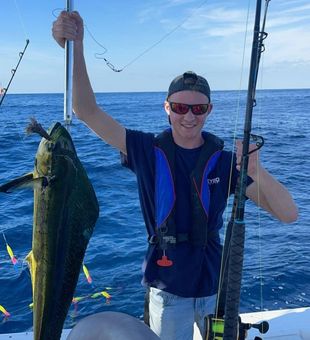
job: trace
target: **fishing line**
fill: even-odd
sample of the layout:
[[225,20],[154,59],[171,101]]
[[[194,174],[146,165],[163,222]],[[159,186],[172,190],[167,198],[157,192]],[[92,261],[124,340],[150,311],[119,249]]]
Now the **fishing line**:
[[167,33],[164,35],[157,41],[143,51],[130,61],[124,66],[120,69],[116,69],[106,58],[103,58],[105,61],[108,67],[109,67],[115,72],[120,72],[134,63],[139,59],[166,39],[181,27],[192,17],[198,12],[198,10],[202,8],[209,0],[205,0],[193,10],[192,14],[188,16],[180,23]]
[[[259,207],[258,207],[257,211],[258,215],[258,254],[259,266],[260,288],[260,305],[261,303],[260,310],[263,311],[264,309],[263,287],[264,285],[263,267],[262,254],[262,248],[261,227],[261,211]],[[264,88],[263,87],[264,61],[264,53],[262,56],[261,66],[262,65],[259,72],[260,80],[260,89]],[[260,105],[258,110],[258,114],[256,116],[258,117],[257,122],[257,127],[258,131],[261,131],[261,127],[260,125],[262,114],[262,106]],[[257,166],[258,171],[257,176],[257,183],[259,189],[260,187],[260,178],[261,178],[259,169]],[[258,189],[258,205],[260,206],[261,199],[260,195],[260,191]],[[258,154],[257,161],[257,165],[258,167],[259,161],[259,156]],[[262,98],[260,98],[260,101],[262,101]]]
[[[264,29],[269,0],[265,0],[265,10],[262,28],[261,25],[261,0],[258,0],[256,5],[250,66],[244,127],[243,143],[240,172],[234,197],[233,208],[231,214],[231,218],[228,224],[227,229],[224,247],[224,261],[229,258],[229,269],[227,270],[221,266],[222,274],[224,276],[222,286],[218,294],[218,303],[217,307],[224,325],[223,335],[225,340],[238,337],[239,324],[238,320],[239,316],[240,292],[242,277],[245,237],[245,223],[244,218],[246,194],[246,186],[248,171],[248,166],[253,164],[256,160],[248,156],[259,149],[264,145],[264,138],[251,133],[252,121],[252,113],[256,103],[255,95],[256,89],[260,58],[265,49],[263,42],[267,35]],[[256,149],[249,147],[251,137],[256,143]],[[248,328],[242,328],[242,332],[246,330]],[[255,196],[254,201],[258,199]],[[254,170],[258,171],[258,167]]]
[[[233,139],[231,150],[232,154],[234,154],[236,144],[237,128],[238,123],[239,119],[240,108],[241,94],[241,90],[245,65],[245,56],[246,44],[248,33],[249,20],[250,12],[250,0],[248,2],[247,14],[245,26],[245,30],[243,44],[243,50],[241,64],[241,71],[239,85],[237,101],[236,108],[235,122],[234,126]],[[223,278],[222,276],[223,272],[223,268],[226,267],[228,258],[228,256],[224,262],[224,252],[222,252],[222,256],[220,270],[219,283],[218,288],[218,292],[222,291],[222,286],[221,286]],[[225,211],[224,224],[224,236],[223,243],[225,242],[227,227],[229,220],[229,214],[232,207],[228,204]],[[228,188],[231,188],[232,177],[234,162],[233,163],[233,156],[231,159],[230,169],[229,180]],[[219,305],[218,304],[219,300],[217,300],[216,310],[215,314],[217,318]],[[227,201],[228,203],[230,194],[228,190],[227,197]]]
[[17,0],[14,0],[14,2],[16,9],[18,13],[19,19],[24,33],[26,40],[28,35],[29,36],[26,31],[26,28],[24,23],[23,18],[21,14],[21,12],[17,3]]
[[[262,249],[261,225],[261,214],[260,203],[261,201],[260,192],[258,189],[258,207],[257,211],[258,227],[258,253],[260,286],[260,305],[261,303],[260,309],[263,310],[264,300],[263,295],[264,277],[263,272]],[[265,4],[264,17],[262,25],[260,32],[261,45],[260,46],[261,50],[259,58],[262,58],[261,63],[261,67],[258,73],[260,79],[260,83],[259,87],[262,91],[263,87],[264,65],[264,58],[265,58],[263,53],[265,49],[264,41],[267,36],[267,34],[265,31],[266,15],[268,7],[270,0],[265,0]],[[261,132],[261,128],[260,124],[262,115],[262,106],[260,105],[258,109],[258,113],[254,116],[258,118],[257,121],[257,130]],[[260,179],[261,177],[258,165],[259,165],[259,155],[258,153],[257,162],[257,170],[258,168],[257,177],[257,183],[259,189],[260,187]],[[260,96],[260,101],[262,101],[262,96]]]
[[[86,24],[84,22],[83,27],[87,29],[86,30],[94,42],[103,49],[103,52],[99,53],[95,53],[95,57],[96,55],[100,55],[99,56],[104,54],[107,53],[108,49],[104,46],[97,40],[96,39],[92,33],[88,28]],[[54,13],[64,11],[66,10],[61,8],[56,8],[52,11],[52,15],[56,18],[59,17]]]
[[[94,36],[85,24],[84,25],[84,26],[91,37],[95,43],[101,47],[104,51],[100,53],[95,53],[95,57],[98,59],[103,59],[108,67],[113,71],[116,72],[121,72],[125,69],[133,64],[143,56],[169,37],[171,35],[180,28],[202,8],[209,0],[204,0],[204,1],[200,3],[197,7],[194,7],[194,9],[190,15],[189,15],[178,24],[175,27],[165,34],[157,41],[152,44],[131,60],[121,68],[116,68],[111,61],[106,58],[101,56],[107,53],[108,49],[96,40]],[[53,14],[56,18],[56,15],[54,14],[56,10],[60,10],[58,9],[60,8],[53,10]]]
[[[102,55],[106,53],[107,53],[108,49],[104,46],[97,40],[96,39],[92,33],[88,28],[86,24],[83,24],[83,27],[87,29],[86,30],[94,42],[103,49],[103,52],[99,53],[95,53],[95,57],[97,55]],[[54,13],[64,11],[66,10],[61,8],[56,8],[52,11],[52,15],[56,18],[59,17]]]

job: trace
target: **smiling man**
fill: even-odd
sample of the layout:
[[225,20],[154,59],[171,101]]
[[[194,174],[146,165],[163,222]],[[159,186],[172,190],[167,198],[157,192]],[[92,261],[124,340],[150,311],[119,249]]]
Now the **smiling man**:
[[[103,140],[121,151],[123,165],[133,171],[137,177],[138,188],[141,207],[148,235],[148,248],[143,265],[143,284],[147,289],[146,310],[145,319],[155,333],[163,340],[188,340],[193,338],[193,325],[195,321],[203,335],[204,331],[204,316],[214,313],[219,274],[222,248],[218,231],[224,225],[222,216],[226,206],[227,198],[235,191],[240,157],[241,144],[237,143],[237,154],[224,150],[224,143],[220,138],[203,130],[206,119],[212,108],[210,87],[206,79],[193,72],[187,72],[175,78],[170,85],[164,106],[171,126],[157,136],[151,133],[126,129],[98,106],[87,73],[83,52],[83,21],[77,12],[62,12],[53,25],[53,37],[63,48],[65,39],[74,40],[73,106],[76,115],[82,120]],[[257,153],[253,153],[249,156],[247,197],[281,221],[288,223],[297,220],[297,209],[288,191],[261,166]]]
[[185,148],[193,148],[198,147],[204,143],[201,132],[208,114],[211,112],[212,106],[210,102],[210,88],[208,82],[203,77],[199,76],[192,72],[187,72],[180,76],[179,76],[173,80],[169,88],[167,99],[165,103],[165,109],[169,117],[169,121],[173,128],[172,133],[175,143]]

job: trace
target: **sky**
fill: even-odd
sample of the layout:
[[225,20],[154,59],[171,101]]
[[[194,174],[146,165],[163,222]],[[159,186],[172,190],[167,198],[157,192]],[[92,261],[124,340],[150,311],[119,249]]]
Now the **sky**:
[[[251,0],[206,0],[115,0],[111,1],[95,0],[74,0],[74,9],[79,11],[86,25],[85,38],[85,56],[91,82],[95,92],[166,91],[172,79],[176,76],[190,70],[207,77],[212,90],[238,90],[247,88],[254,20],[255,1]],[[11,85],[9,93],[59,93],[64,91],[64,50],[57,45],[51,34],[52,23],[57,15],[65,6],[66,0],[0,0],[0,86],[6,87],[11,77],[11,69],[17,65],[19,55],[26,43],[26,39],[31,40],[27,50]],[[269,5],[266,26],[268,37],[265,41],[266,50],[262,56],[257,89],[310,88],[310,0],[272,0]],[[101,45],[108,49],[104,55],[116,68],[121,69],[142,54],[143,55],[119,73],[113,72],[102,59],[97,59],[95,54],[105,52]]]

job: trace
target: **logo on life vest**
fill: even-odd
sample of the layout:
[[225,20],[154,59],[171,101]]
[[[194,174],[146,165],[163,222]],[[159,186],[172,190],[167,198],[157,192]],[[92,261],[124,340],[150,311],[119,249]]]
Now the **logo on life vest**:
[[220,178],[219,177],[215,177],[217,178],[208,179],[208,184],[210,185],[214,184],[218,184],[220,182]]

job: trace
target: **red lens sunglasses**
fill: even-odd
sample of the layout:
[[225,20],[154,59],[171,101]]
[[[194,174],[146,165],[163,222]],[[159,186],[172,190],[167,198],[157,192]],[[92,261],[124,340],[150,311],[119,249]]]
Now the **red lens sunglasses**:
[[189,112],[190,108],[194,115],[202,115],[206,113],[208,111],[209,107],[210,104],[193,104],[195,105],[185,104],[181,103],[169,102],[170,107],[172,111],[178,114],[183,115],[184,115]]

